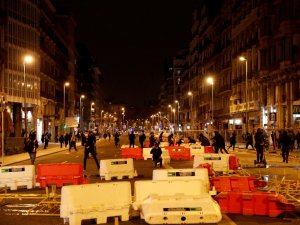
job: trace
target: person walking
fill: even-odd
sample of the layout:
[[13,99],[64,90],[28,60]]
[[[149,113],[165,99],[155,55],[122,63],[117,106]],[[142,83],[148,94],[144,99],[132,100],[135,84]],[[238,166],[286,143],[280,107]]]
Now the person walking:
[[141,148],[144,148],[144,141],[146,140],[146,136],[144,132],[144,130],[142,130],[140,135],[139,136],[139,140]]
[[38,147],[38,142],[36,138],[36,133],[35,131],[31,131],[28,137],[26,136],[24,140],[24,149],[27,153],[28,152],[30,159],[32,165],[34,165],[36,157],[37,149],[39,146]]
[[288,163],[288,159],[291,146],[291,142],[292,142],[291,138],[288,133],[288,132],[284,130],[283,132],[280,140],[281,146],[282,155],[283,161],[284,162]]
[[111,134],[109,130],[107,136],[108,136],[108,140],[110,143],[111,139]]
[[47,131],[44,136],[44,148],[45,150],[48,146],[49,140],[49,134]]
[[173,133],[172,133],[168,136],[168,140],[169,146],[174,146],[174,140]]
[[120,140],[119,136],[120,136],[118,131],[116,131],[114,135],[114,140],[116,148],[120,147],[119,146],[119,142]]
[[59,138],[60,146],[61,149],[64,141],[64,139],[63,134],[61,134]]
[[149,142],[149,148],[156,146],[155,145],[156,140],[154,134],[154,132],[152,132],[150,133]]
[[134,148],[135,146],[134,147],[135,143],[135,135],[133,129],[129,135],[129,148],[132,148],[130,147]]
[[71,151],[71,149],[73,146],[76,152],[78,151],[76,147],[76,137],[74,132],[72,133],[70,133],[71,139],[70,137],[69,151],[70,153]]
[[95,146],[96,140],[94,133],[91,130],[88,134],[88,137],[87,135],[85,143],[84,158],[84,174],[86,178],[86,162],[89,157],[89,154],[91,154],[96,164],[98,171],[100,168],[99,162],[96,156]]
[[201,143],[202,146],[210,146],[210,142],[208,138],[206,137],[201,133],[199,136],[199,138],[198,138]]
[[236,143],[236,133],[234,130],[230,138],[230,146],[228,148],[229,151],[230,147],[233,147],[233,151],[234,151]]
[[223,155],[223,151],[224,149],[225,153],[229,154],[225,147],[225,141],[223,137],[218,131],[214,131],[215,135],[212,139],[213,140],[214,140],[215,153],[218,154],[218,153],[220,149],[220,151]]
[[162,151],[160,147],[159,148],[159,144],[160,143],[156,142],[154,148],[151,149],[150,154],[152,154],[152,158],[155,169],[157,167],[158,163],[160,163],[160,167],[162,167],[162,157],[161,159]]
[[67,132],[65,135],[65,140],[64,138],[65,143],[65,147],[67,147],[69,143],[69,138],[70,140],[69,135]]
[[255,149],[253,146],[253,138],[252,134],[251,134],[248,132],[247,131],[246,138],[246,148],[247,150],[249,145],[253,148],[251,149]]
[[256,132],[254,137],[255,141],[255,146],[257,154],[257,158],[256,162],[258,163],[262,163],[263,162],[264,154],[263,150],[264,142],[263,130],[261,128],[257,128],[257,132]]

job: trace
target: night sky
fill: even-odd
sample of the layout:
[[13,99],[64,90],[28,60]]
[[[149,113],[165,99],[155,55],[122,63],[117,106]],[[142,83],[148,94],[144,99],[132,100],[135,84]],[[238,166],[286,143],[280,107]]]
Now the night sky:
[[191,37],[192,14],[198,0],[123,0],[59,0],[60,4],[71,10],[77,23],[77,39],[88,47],[96,59],[104,77],[106,98],[110,98],[115,102],[126,102],[131,105],[140,106],[152,99],[156,100],[158,96],[164,68],[164,62],[166,58],[172,58],[180,48],[187,48]]

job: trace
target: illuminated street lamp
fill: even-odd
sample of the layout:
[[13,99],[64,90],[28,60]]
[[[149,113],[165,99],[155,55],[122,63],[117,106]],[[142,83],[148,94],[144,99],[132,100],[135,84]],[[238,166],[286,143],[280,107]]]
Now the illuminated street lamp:
[[63,99],[64,97],[63,101],[64,99],[63,104],[63,120],[65,125],[65,90],[68,85],[69,87],[69,82],[65,82],[64,85],[64,90],[63,88],[64,93],[62,94],[64,94]]
[[175,102],[177,105],[177,127],[179,130],[179,126],[180,120],[179,122],[180,118],[179,111],[180,106],[179,105],[179,101],[177,100],[175,100]]
[[80,98],[80,128],[82,129],[83,127],[82,128],[83,122],[82,124],[83,121],[83,119],[82,116],[83,118],[82,113],[82,100],[81,99],[84,99],[85,97],[85,95],[81,95]]
[[213,89],[214,81],[212,77],[208,77],[207,79],[207,83],[211,85],[212,86],[212,90],[211,105],[211,121],[213,125],[214,116],[213,115]]
[[93,102],[91,102],[90,108],[91,112],[90,119],[92,121],[93,110],[93,106],[96,104]]
[[33,62],[33,57],[29,55],[25,55],[27,56],[24,56],[23,60],[24,76],[24,113],[25,117],[24,118],[25,134],[27,137],[27,129],[28,125],[27,116],[27,105],[26,100],[27,94],[26,90],[27,86],[26,79],[26,64],[29,64]]
[[167,106],[170,108],[170,121],[172,124],[172,106],[170,105]]
[[246,72],[245,77],[246,86],[245,88],[246,90],[245,89],[246,93],[246,99],[245,97],[246,103],[245,115],[246,123],[246,135],[248,132],[248,76],[247,72],[248,74],[247,67],[247,59],[245,57],[241,56],[240,58],[239,56],[239,60],[243,62],[245,62],[245,71],[246,69],[245,74]]
[[188,93],[188,96],[190,96],[190,121],[192,124],[192,118],[193,104],[193,94],[190,90]]

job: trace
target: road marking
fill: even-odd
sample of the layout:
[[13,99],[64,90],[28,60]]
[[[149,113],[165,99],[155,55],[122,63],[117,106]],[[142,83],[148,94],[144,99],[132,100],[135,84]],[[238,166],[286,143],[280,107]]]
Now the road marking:
[[69,162],[67,161],[65,161],[60,164],[65,164]]
[[[222,218],[227,222],[224,224],[229,225],[238,225],[236,223],[229,218],[226,214],[222,214]],[[222,221],[220,225],[223,224]]]

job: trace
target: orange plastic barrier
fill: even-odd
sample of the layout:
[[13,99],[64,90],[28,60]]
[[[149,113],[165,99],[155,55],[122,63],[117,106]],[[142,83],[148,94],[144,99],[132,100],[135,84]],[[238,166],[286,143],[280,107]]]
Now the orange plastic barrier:
[[39,164],[38,167],[37,180],[40,184],[41,188],[45,188],[48,185],[55,185],[58,187],[62,187],[63,185],[70,184],[83,184],[88,183],[88,180],[84,178],[83,168],[82,164],[76,163],[72,163],[68,164]]
[[204,146],[204,149],[205,153],[214,153],[214,147],[212,146]]
[[165,149],[166,149],[170,152],[169,153],[171,159],[180,160],[191,160],[190,149],[188,148],[186,148],[182,146],[166,146]]
[[121,157],[124,158],[131,158],[139,160],[143,160],[144,159],[142,151],[142,148],[121,148]]
[[200,164],[197,168],[206,168],[208,170],[208,174],[209,176],[213,176],[214,175],[212,167],[212,165],[208,163],[202,163],[204,164]]
[[257,187],[262,187],[267,185],[267,182],[259,180],[254,176],[219,176],[211,179],[212,183],[215,188],[217,192],[226,192],[231,191],[242,192],[246,192],[255,191],[259,188]]
[[273,217],[276,217],[283,213],[288,211],[291,212],[295,211],[295,205],[288,203],[288,200],[283,196],[279,194],[271,192],[222,192],[215,197],[215,200],[219,203],[222,213],[233,213],[247,215],[261,215]]
[[147,141],[144,143],[144,147],[147,148],[149,147],[150,143],[151,142]]
[[238,157],[237,157],[234,155],[230,155],[229,160],[229,170],[231,170],[235,171],[239,170],[240,165]]

